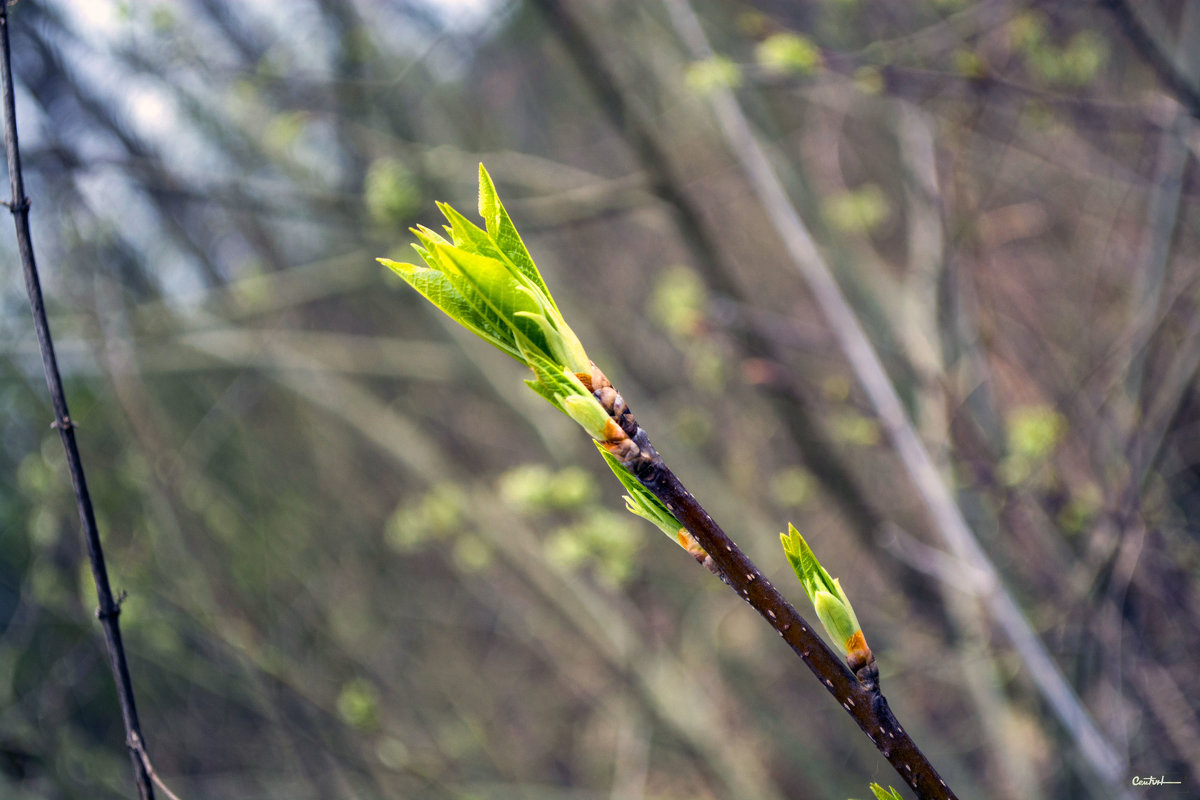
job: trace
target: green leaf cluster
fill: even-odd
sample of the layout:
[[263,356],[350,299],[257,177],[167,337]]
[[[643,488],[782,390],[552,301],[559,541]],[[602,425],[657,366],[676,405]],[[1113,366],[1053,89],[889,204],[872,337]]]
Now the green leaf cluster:
[[365,174],[363,195],[364,203],[372,220],[381,225],[392,225],[408,219],[418,208],[421,202],[421,193],[415,177],[404,161],[394,158],[381,158],[372,163]]
[[555,529],[546,540],[546,558],[568,569],[589,568],[595,575],[610,586],[620,586],[634,575],[637,565],[637,554],[644,537],[638,535],[630,519],[608,509],[592,508],[587,513]]
[[657,281],[651,294],[648,309],[654,318],[671,334],[684,338],[694,337],[701,329],[708,312],[706,290],[703,282],[693,271],[681,266],[672,266],[665,270]]
[[577,466],[569,466],[555,471],[545,464],[531,463],[515,467],[502,474],[497,481],[497,488],[501,498],[508,504],[525,513],[538,513],[579,510],[595,500],[597,487],[592,475],[586,470]]
[[849,233],[872,233],[891,217],[891,206],[883,191],[878,185],[869,183],[859,188],[849,190],[832,196],[825,200],[822,210],[827,222],[838,231]]
[[444,235],[424,226],[411,229],[419,242],[413,245],[426,266],[382,258],[378,259],[459,324],[533,370],[535,378],[526,382],[532,389],[585,428],[592,437],[602,440],[609,417],[575,373],[590,373],[591,362],[578,339],[564,319],[500,199],[484,166],[479,164],[479,211],[486,225],[482,229],[448,204],[437,204],[450,224],[444,227]]
[[499,477],[496,488],[505,505],[519,512],[529,523],[538,525],[553,524],[545,542],[545,553],[548,560],[566,569],[589,569],[609,585],[621,585],[633,575],[637,564],[636,556],[643,540],[637,533],[630,519],[595,504],[598,484],[589,472],[577,466],[554,469],[548,465],[534,463],[512,468]]
[[360,678],[355,678],[343,685],[337,697],[336,704],[339,715],[346,722],[359,730],[372,731],[378,729],[380,720],[380,699],[378,690],[370,681]]
[[789,534],[780,534],[782,545],[787,558],[810,599],[823,626],[836,645],[844,654],[848,654],[850,641],[862,632],[851,604],[841,587],[839,581],[831,577],[821,565],[806,542],[793,525],[789,523]]

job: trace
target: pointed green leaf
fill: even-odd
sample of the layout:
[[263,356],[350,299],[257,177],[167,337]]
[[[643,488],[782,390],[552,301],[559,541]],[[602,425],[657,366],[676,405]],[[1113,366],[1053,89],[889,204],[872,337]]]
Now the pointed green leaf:
[[627,507],[629,511],[650,521],[658,527],[674,541],[678,541],[677,536],[679,530],[685,527],[673,515],[660,500],[647,489],[610,453],[597,442],[597,448],[614,474],[630,495],[626,497]]
[[833,580],[820,564],[808,544],[795,528],[789,522],[789,533],[785,535],[781,534],[781,541],[788,559],[810,599],[813,600],[816,591],[824,591],[837,594]]
[[485,221],[487,230],[498,246],[519,271],[540,287],[553,305],[554,301],[528,251],[498,196],[493,181],[482,163],[479,166],[479,214]]
[[439,271],[444,271],[436,253],[435,246],[439,244],[447,245],[451,244],[435,231],[423,226],[419,226],[409,229],[419,241],[412,246],[430,267]]
[[436,245],[435,250],[447,276],[463,296],[495,327],[510,331],[519,331],[542,353],[549,354],[551,349],[542,328],[527,317],[516,317],[517,312],[527,312],[533,315],[540,315],[541,307],[516,281],[502,264],[494,259],[447,245]]
[[[508,269],[516,280],[521,283],[530,282],[525,273],[517,268],[489,234],[448,204],[439,203],[438,207],[450,223],[450,232],[454,245],[467,251],[495,259]],[[544,286],[533,283],[533,287],[543,293],[548,294]]]
[[379,262],[395,272],[440,310],[478,336],[517,360],[523,361],[522,355],[509,336],[496,327],[493,321],[487,319],[454,286],[446,275],[434,269],[381,258]]
[[877,783],[872,782],[869,787],[877,800],[903,800],[902,795],[894,788],[889,786],[886,790]]
[[527,379],[524,381],[527,386],[546,400],[557,409],[566,413],[559,399],[561,396],[553,391],[553,387],[548,386],[536,379]]

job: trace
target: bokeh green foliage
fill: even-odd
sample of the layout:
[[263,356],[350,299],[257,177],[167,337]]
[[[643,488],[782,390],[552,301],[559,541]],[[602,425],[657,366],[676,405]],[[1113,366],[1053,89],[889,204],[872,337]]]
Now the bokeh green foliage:
[[807,75],[817,71],[822,67],[823,63],[820,51],[813,41],[805,36],[793,33],[777,33],[771,35],[757,45],[755,53],[758,63],[765,69],[779,73]]
[[600,488],[592,474],[577,465],[556,469],[544,463],[527,463],[502,471],[493,484],[466,489],[459,483],[441,483],[395,509],[386,528],[387,543],[399,553],[411,555],[444,551],[466,572],[475,572],[492,567],[495,555],[488,532],[479,530],[480,522],[468,513],[468,508],[501,503],[524,524],[540,532],[547,559],[562,568],[594,576],[614,587],[633,578],[644,535],[627,516],[617,513],[600,496]]
[[727,56],[717,55],[705,60],[693,62],[687,69],[684,76],[685,82],[689,89],[701,96],[709,94],[718,89],[734,89],[741,85],[744,78],[742,67]]
[[1097,31],[1086,29],[1073,33],[1064,43],[1054,41],[1047,16],[1042,11],[1030,10],[1017,15],[1009,24],[1009,32],[1014,48],[1023,54],[1032,74],[1044,83],[1069,88],[1084,87],[1093,82],[1109,58],[1108,43]]

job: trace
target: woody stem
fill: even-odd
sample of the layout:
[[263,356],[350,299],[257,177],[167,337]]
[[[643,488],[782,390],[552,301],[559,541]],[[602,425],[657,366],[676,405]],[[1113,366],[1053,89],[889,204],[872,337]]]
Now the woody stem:
[[651,493],[655,495],[684,526],[707,553],[727,584],[764,618],[774,628],[848,713],[921,800],[955,800],[955,795],[893,715],[874,677],[873,664],[858,673],[867,679],[861,682],[712,518],[663,461],[618,395],[623,428],[635,428],[630,438],[637,448],[625,448],[623,463]]

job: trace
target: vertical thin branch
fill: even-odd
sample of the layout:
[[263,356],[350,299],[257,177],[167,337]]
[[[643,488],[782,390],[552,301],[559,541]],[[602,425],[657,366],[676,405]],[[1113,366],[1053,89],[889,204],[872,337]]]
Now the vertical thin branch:
[[111,590],[94,513],[54,351],[33,251],[29,222],[29,201],[25,194],[21,169],[15,115],[14,91],[11,68],[8,5],[7,0],[0,0],[0,81],[2,85],[6,150],[12,197],[8,206],[13,214],[19,253],[43,363],[44,371],[54,410],[53,427],[57,428],[64,448],[99,602],[97,614],[103,628],[110,665],[116,686],[131,760],[139,796],[143,800],[154,800],[154,790],[143,757],[143,741],[129,672],[118,621],[120,607]]
[[[912,424],[879,357],[802,220],[798,216],[767,155],[732,92],[716,88],[710,96],[717,122],[794,264],[814,296],[858,380],[862,384],[910,478],[930,514],[943,541],[959,559],[979,569],[984,582],[979,591],[990,613],[1010,638],[1036,686],[1072,737],[1091,770],[1113,791],[1128,794],[1118,783],[1123,761],[1102,734],[1001,581],[999,573],[975,537]],[[687,0],[663,0],[673,23],[693,59],[711,58],[713,54],[705,34]]]

